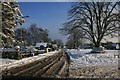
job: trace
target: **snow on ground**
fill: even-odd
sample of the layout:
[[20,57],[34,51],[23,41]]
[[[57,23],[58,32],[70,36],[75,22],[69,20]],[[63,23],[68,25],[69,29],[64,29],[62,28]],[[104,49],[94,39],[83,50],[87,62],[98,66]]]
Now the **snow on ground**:
[[3,62],[0,64],[0,68],[3,69],[7,68],[14,67],[26,64],[40,59],[45,58],[59,52],[60,51],[53,51],[51,52],[50,52],[42,54],[37,55],[32,57],[26,58],[24,58],[20,60],[9,59],[5,58],[7,59],[3,58],[5,59],[1,58],[0,57],[0,62]]
[[118,58],[116,57],[115,59],[114,55],[118,55],[118,50],[106,50],[106,53],[100,54],[101,53],[96,53],[86,54],[92,50],[90,49],[84,49],[76,50],[72,49],[70,50],[66,50],[66,51],[70,57],[71,61],[71,67],[74,68],[79,68],[79,66],[88,66],[103,65],[113,64],[117,65],[118,63]]

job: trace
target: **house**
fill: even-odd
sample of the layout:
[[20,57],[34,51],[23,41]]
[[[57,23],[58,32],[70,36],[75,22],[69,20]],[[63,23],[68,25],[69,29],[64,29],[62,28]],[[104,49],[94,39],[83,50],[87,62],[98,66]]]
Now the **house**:
[[43,50],[47,47],[48,43],[43,43],[45,42],[41,43],[43,42],[39,43],[36,43],[35,47],[36,49]]

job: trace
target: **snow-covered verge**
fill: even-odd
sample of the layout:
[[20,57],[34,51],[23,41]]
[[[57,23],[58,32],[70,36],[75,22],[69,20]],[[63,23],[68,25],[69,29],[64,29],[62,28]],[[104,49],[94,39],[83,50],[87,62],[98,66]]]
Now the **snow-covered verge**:
[[72,78],[119,78],[120,79],[119,71],[117,66],[115,65],[108,65],[104,66],[100,65],[102,66],[95,66],[83,67],[76,69],[69,69],[69,77]]
[[119,51],[117,50],[106,50],[105,53],[101,54],[102,53],[88,53],[92,50],[90,49],[84,49],[76,50],[72,49],[70,50],[66,50],[66,51],[70,57],[71,63],[70,67],[73,69],[80,68],[78,67],[85,66],[89,66],[104,65],[114,64],[117,65],[118,63],[118,57],[115,57],[115,55],[118,55]]
[[2,69],[14,67],[23,65],[28,63],[33,62],[40,59],[45,58],[59,52],[60,51],[53,51],[51,52],[50,52],[42,54],[37,55],[32,57],[26,58],[24,58],[20,60],[6,59],[0,58],[0,62],[2,62],[0,65],[1,70]]
[[119,53],[119,51],[117,50],[105,50],[105,53],[88,53],[93,49],[82,49],[78,50],[72,49],[68,49],[70,50],[66,50],[66,51],[70,57],[70,62],[71,60],[69,68],[69,77],[72,78],[119,78],[118,65],[118,57],[114,55],[118,55]]

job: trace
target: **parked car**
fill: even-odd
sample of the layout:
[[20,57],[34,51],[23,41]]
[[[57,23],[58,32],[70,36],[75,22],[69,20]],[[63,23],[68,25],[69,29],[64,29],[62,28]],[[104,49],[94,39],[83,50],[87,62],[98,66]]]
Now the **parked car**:
[[22,53],[23,58],[26,57],[34,56],[34,51],[29,47],[22,47],[20,52]]
[[4,48],[0,49],[0,51],[2,54],[2,58],[6,58],[15,59],[21,59],[22,57],[22,56],[18,48],[20,46],[15,46],[17,47],[8,48]]

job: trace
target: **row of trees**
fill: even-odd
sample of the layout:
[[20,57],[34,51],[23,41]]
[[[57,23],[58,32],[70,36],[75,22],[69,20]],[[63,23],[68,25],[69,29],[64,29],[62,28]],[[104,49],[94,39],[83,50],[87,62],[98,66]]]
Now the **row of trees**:
[[[75,42],[73,42],[74,45],[78,44],[77,42],[81,39],[87,39],[91,41],[93,43],[94,47],[100,47],[101,43],[101,42],[105,37],[109,35],[113,37],[114,36],[118,36],[118,33],[120,29],[119,23],[120,19],[119,16],[120,18],[120,13],[118,11],[119,7],[118,7],[120,4],[120,2],[97,2],[91,1],[93,2],[79,2],[73,3],[71,8],[68,12],[69,16],[68,21],[67,20],[64,24],[64,27],[60,29],[63,32],[68,35],[69,35],[69,39],[71,39]],[[74,47],[75,49],[75,46]]]
[[24,28],[17,28],[15,31],[15,39],[17,40],[17,44],[22,42],[23,43],[26,45],[34,45],[38,42],[47,42],[51,39],[48,38],[48,31],[49,30],[40,28],[35,24],[31,24],[29,28],[28,29]]
[[39,27],[35,24],[32,24],[28,27],[30,28],[25,29],[27,28],[17,28],[15,31],[15,37],[14,38],[16,39],[16,43],[14,44],[18,45],[22,45],[21,44],[24,46],[25,44],[26,46],[35,45],[37,43],[44,42],[48,42],[56,44],[59,46],[63,46],[63,42],[59,39],[51,40],[49,37],[49,31],[47,29],[43,29]]

